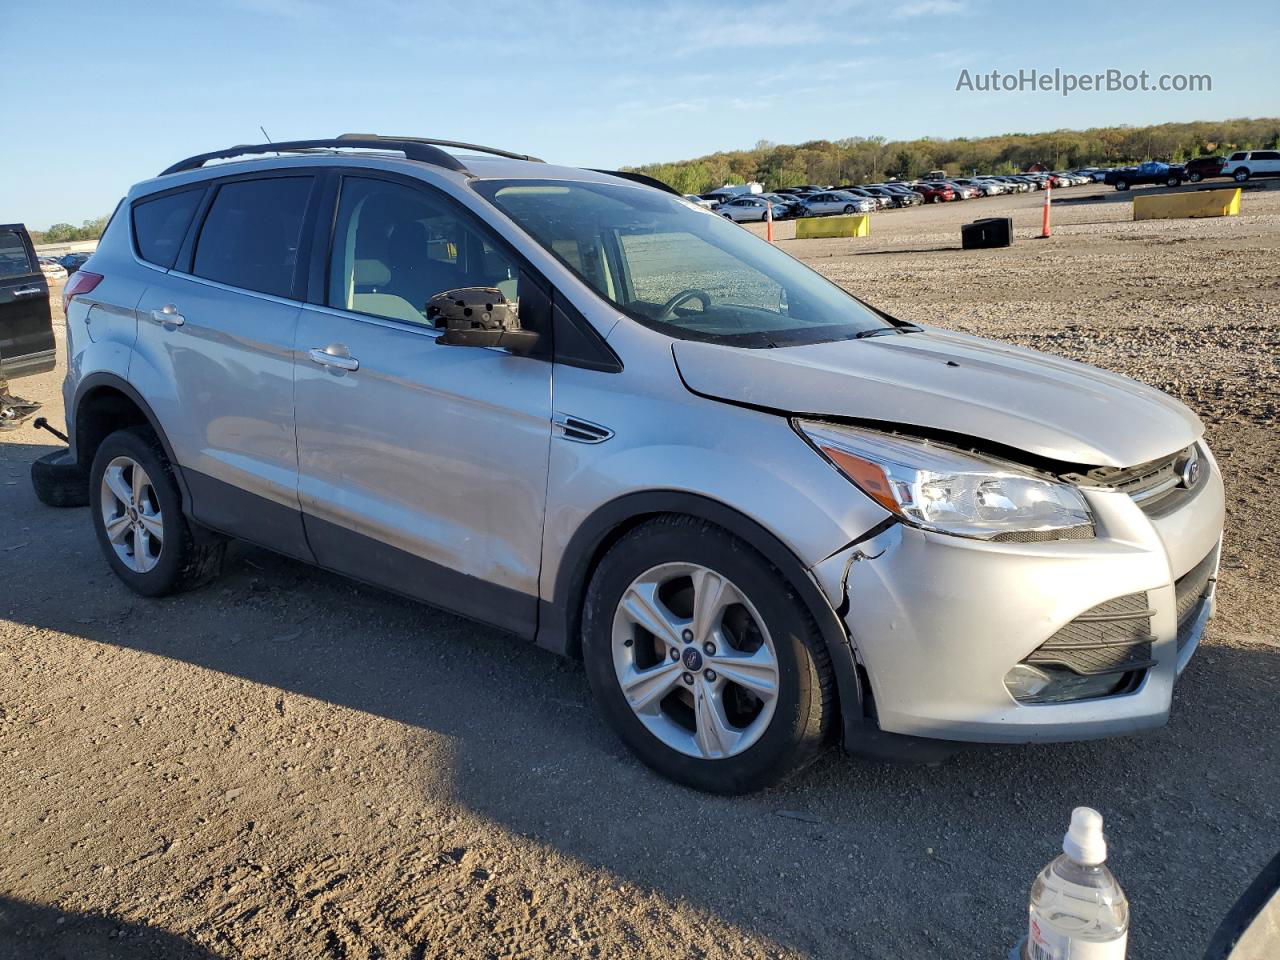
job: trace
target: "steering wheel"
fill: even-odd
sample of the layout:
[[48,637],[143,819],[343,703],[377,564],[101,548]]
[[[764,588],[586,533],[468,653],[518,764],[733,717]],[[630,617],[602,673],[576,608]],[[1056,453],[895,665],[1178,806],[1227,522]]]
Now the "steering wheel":
[[671,297],[663,306],[658,316],[658,321],[665,321],[674,317],[676,308],[687,301],[696,299],[700,302],[704,311],[710,308],[711,298],[706,291],[696,288],[688,288]]

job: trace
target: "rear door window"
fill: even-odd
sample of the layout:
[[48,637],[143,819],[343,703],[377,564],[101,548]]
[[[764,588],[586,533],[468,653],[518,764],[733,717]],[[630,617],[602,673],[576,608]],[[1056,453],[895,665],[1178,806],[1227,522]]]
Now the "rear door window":
[[24,276],[37,272],[29,256],[24,237],[14,230],[0,230],[0,278]]
[[195,275],[245,289],[281,297],[292,297],[303,223],[313,180],[310,176],[257,179],[225,183],[220,186],[203,224],[196,246],[193,271]]
[[204,194],[205,188],[201,187],[134,203],[132,209],[133,230],[138,254],[143,260],[167,269],[173,266],[197,207]]

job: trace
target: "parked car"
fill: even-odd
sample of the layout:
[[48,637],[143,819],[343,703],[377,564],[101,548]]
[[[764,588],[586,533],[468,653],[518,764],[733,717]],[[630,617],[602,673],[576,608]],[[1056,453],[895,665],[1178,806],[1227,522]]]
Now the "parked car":
[[966,185],[954,180],[943,181],[953,189],[955,200],[966,200],[975,198],[981,195],[980,190],[975,187]]
[[892,200],[889,196],[878,195],[874,194],[864,187],[859,186],[841,187],[839,192],[853,196],[861,199],[870,200],[873,205],[873,210],[878,210],[885,209],[892,205]]
[[804,207],[803,203],[794,196],[775,193],[765,193],[761,197],[773,204],[773,216],[774,220],[792,219],[802,214]]
[[66,269],[59,264],[55,258],[47,256],[39,258],[39,268],[47,280],[54,281],[64,280],[68,275]]
[[924,202],[921,194],[901,183],[890,183],[877,185],[880,188],[894,195],[898,201],[897,206],[901,207],[906,206],[920,205]]
[[1157,162],[1147,162],[1135,167],[1130,167],[1113,170],[1106,174],[1104,182],[1115,187],[1119,191],[1128,190],[1131,186],[1141,184],[1161,184],[1171,187],[1180,185],[1184,178],[1184,168],[1180,165],[1173,165]]
[[1005,183],[1014,191],[1019,192],[1029,192],[1034,189],[1034,185],[1027,179],[1022,177],[1006,175],[995,178]]
[[959,178],[950,182],[966,188],[972,191],[974,196],[992,196],[1003,192],[1002,188],[990,183],[974,178]]
[[1205,179],[1215,178],[1221,175],[1227,159],[1222,156],[1195,157],[1184,165],[1186,178],[1194,183],[1200,182]]
[[887,318],[774,246],[652,185],[472,146],[460,158],[427,141],[360,137],[230,147],[184,160],[130,189],[93,258],[68,284],[66,410],[73,468],[86,476],[90,520],[107,566],[135,593],[155,598],[214,578],[228,538],[238,538],[477,619],[563,654],[579,657],[602,718],[645,764],[691,787],[728,793],[759,789],[811,761],[835,738],[851,752],[891,749],[908,737],[1011,743],[1128,734],[1166,722],[1174,689],[1211,616],[1225,502],[1222,479],[1195,414],[1156,389],[1056,356]]
[[52,370],[55,364],[55,347],[47,279],[43,273],[26,227],[21,223],[0,224],[0,429],[11,429],[24,421],[38,409],[39,405],[14,396],[10,391],[8,381]]
[[868,197],[862,197],[846,192],[823,192],[807,198],[804,202],[807,209],[811,215],[845,214],[857,214],[873,212],[877,207],[876,201]]
[[1255,150],[1232,153],[1221,170],[1221,175],[1231,177],[1237,182],[1244,182],[1255,176],[1280,176],[1280,150]]
[[684,199],[696,205],[710,210],[716,206],[718,201],[710,200],[698,195],[690,194],[683,194]]
[[862,190],[877,199],[883,199],[885,207],[895,207],[895,208],[907,206],[908,202],[897,192],[880,185],[863,185]]
[[920,194],[925,202],[932,203],[947,202],[955,199],[955,190],[944,181],[921,181],[912,185],[911,189]]
[[768,202],[760,195],[746,195],[720,204],[714,208],[715,212],[725,218],[736,222],[763,221],[767,219],[768,211]]
[[81,267],[89,258],[91,254],[83,253],[69,253],[58,258],[56,262],[66,270],[69,276]]

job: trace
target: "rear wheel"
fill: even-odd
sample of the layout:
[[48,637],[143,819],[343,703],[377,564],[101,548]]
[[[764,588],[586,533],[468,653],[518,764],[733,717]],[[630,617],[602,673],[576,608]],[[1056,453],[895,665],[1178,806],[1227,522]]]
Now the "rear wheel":
[[1166,187],[1174,187],[1179,186],[1182,182],[1180,178],[1171,176],[1166,179]]
[[1233,175],[1234,182],[1246,182],[1250,177],[1250,171],[1246,168],[1240,168],[1235,171]]
[[1128,189],[1129,185],[1127,181],[1121,179],[1115,182],[1115,189],[1118,191],[1123,191]]
[[583,617],[583,652],[587,675],[598,705],[607,722],[642,761],[665,776],[692,787],[718,793],[743,793],[772,784],[806,766],[821,753],[837,714],[832,671],[825,643],[801,599],[760,553],[717,526],[690,517],[668,516],[650,521],[623,537],[601,561],[589,585]]
[[183,513],[181,496],[173,470],[153,432],[147,427],[134,427],[114,432],[100,444],[89,474],[90,511],[101,549],[113,571],[130,588],[141,595],[156,597],[198,586],[218,574],[225,549],[225,541],[209,532],[192,528]]
[[1193,183],[1197,183],[1201,182],[1203,178],[1202,174],[1196,172],[1192,172],[1188,175],[1188,179]]

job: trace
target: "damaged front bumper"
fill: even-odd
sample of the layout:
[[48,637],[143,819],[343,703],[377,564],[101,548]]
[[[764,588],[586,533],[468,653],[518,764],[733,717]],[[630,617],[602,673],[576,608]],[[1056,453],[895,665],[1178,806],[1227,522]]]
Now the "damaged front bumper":
[[[1221,476],[1213,464],[1206,481],[1173,514],[1149,516],[1123,492],[1085,491],[1098,528],[1096,539],[1024,543],[980,541],[933,533],[897,523],[815,565],[811,572],[843,618],[869,687],[880,732],[957,741],[990,742],[1064,741],[1130,733],[1162,725],[1168,719],[1174,683],[1195,650],[1212,611],[1224,510]],[[1141,642],[1125,647],[1135,655],[1113,686],[1118,692],[1056,702],[1018,700],[1005,680],[1016,665],[1031,662],[1056,675],[1116,668],[1117,647],[1090,642],[1099,626],[1120,622],[1141,631]]]

